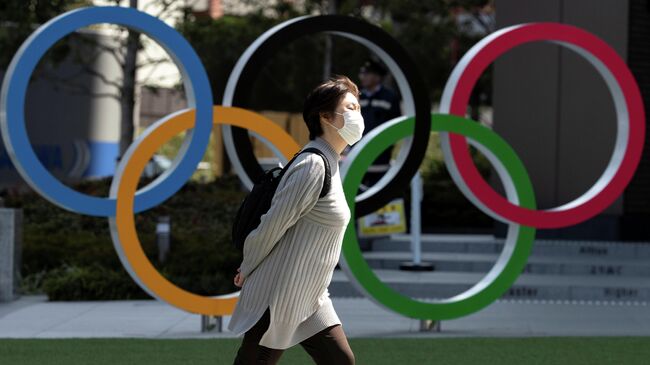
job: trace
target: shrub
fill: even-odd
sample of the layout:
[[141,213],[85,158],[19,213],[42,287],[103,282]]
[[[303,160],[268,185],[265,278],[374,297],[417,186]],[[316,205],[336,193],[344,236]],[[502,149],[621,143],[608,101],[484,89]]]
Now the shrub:
[[[124,268],[113,246],[106,218],[87,216],[66,211],[54,205],[36,193],[11,193],[6,191],[1,194],[9,207],[23,208],[24,223],[23,230],[23,258],[21,270],[24,291],[32,293],[43,291],[53,300],[84,300],[109,299],[149,298],[148,294],[140,289]],[[150,261],[166,279],[184,289],[200,295],[218,295],[238,290],[231,281],[241,261],[241,254],[231,245],[230,232],[233,218],[244,195],[237,176],[225,176],[207,184],[189,181],[180,191],[158,206],[135,216],[136,225],[143,250]],[[169,216],[171,220],[171,248],[164,263],[158,262],[155,227],[160,216]],[[96,196],[106,196],[110,185],[110,179],[83,182],[72,187],[78,191]],[[145,185],[152,180],[142,180],[140,186]]]
[[50,301],[97,300],[132,299],[148,299],[150,298],[130,277],[124,270],[118,271],[106,268],[100,265],[95,264],[88,266],[79,266],[65,264],[50,271],[43,282],[43,289],[47,294]]

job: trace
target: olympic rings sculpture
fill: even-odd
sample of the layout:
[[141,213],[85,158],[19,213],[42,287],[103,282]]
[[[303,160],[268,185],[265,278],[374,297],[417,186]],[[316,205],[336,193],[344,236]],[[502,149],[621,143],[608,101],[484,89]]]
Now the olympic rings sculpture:
[[[271,147],[285,163],[300,147],[283,129],[259,114],[243,109],[252,84],[267,58],[284,44],[304,35],[325,32],[348,37],[370,48],[390,69],[404,98],[406,115],[387,122],[372,130],[359,142],[343,162],[341,172],[346,198],[353,214],[365,215],[384,205],[405,187],[423,160],[430,132],[439,132],[445,161],[453,179],[466,197],[485,213],[509,225],[504,247],[493,268],[476,284],[461,294],[446,299],[424,302],[404,296],[381,282],[368,265],[359,248],[353,219],[347,229],[343,244],[341,265],[353,284],[379,305],[408,317],[435,320],[458,318],[480,310],[499,298],[517,279],[529,257],[537,228],[556,228],[577,224],[598,214],[619,196],[632,178],[640,159],[645,136],[645,111],[637,83],[623,60],[601,39],[577,27],[554,23],[529,23],[504,28],[486,37],[467,52],[452,72],[443,92],[440,114],[430,114],[428,95],[414,64],[400,44],[381,29],[360,20],[343,16],[310,16],[291,19],[265,32],[243,54],[230,75],[221,107],[214,106],[207,76],[197,54],[183,37],[160,20],[134,9],[117,7],[93,7],[74,10],[54,18],[37,29],[22,45],[9,66],[0,94],[0,126],[4,143],[15,166],[30,186],[54,204],[74,212],[108,218],[114,245],[122,263],[134,280],[150,295],[186,311],[207,315],[229,315],[233,310],[240,292],[214,297],[206,297],[187,292],[165,279],[148,260],[137,237],[133,215],[160,204],[180,189],[199,163],[208,144],[213,124],[222,126],[227,153],[240,179],[249,188],[262,170],[252,152],[248,134],[255,135]],[[189,108],[172,114],[152,124],[130,146],[117,167],[108,199],[88,196],[70,189],[54,178],[39,162],[28,140],[23,113],[26,90],[31,73],[47,49],[66,35],[82,27],[99,23],[119,24],[146,34],[162,45],[179,67],[187,94]],[[537,41],[557,43],[585,57],[604,79],[613,97],[617,118],[617,134],[614,152],[602,176],[586,193],[574,201],[553,209],[537,211],[532,186],[524,166],[510,146],[492,131],[464,117],[468,98],[478,77],[495,58],[518,45]],[[138,180],[147,162],[161,145],[181,131],[187,131],[181,150],[170,168],[148,186],[137,190]],[[355,196],[364,173],[381,151],[401,140],[405,140],[396,162],[380,181],[363,194]],[[493,165],[505,188],[505,197],[500,196],[479,175],[467,151],[468,142],[481,151]]]

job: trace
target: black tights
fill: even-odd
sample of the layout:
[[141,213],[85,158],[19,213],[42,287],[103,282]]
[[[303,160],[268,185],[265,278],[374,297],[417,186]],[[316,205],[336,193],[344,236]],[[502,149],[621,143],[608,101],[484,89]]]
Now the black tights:
[[[346,337],[341,325],[338,324],[327,328],[299,343],[309,354],[317,365],[355,365],[355,360],[354,355],[349,345]],[[260,339],[269,326],[270,320],[270,309],[267,308],[266,312],[258,322],[249,330],[245,334],[241,345],[235,358],[234,365],[267,365],[277,364],[284,350],[280,349],[274,349],[259,345]]]

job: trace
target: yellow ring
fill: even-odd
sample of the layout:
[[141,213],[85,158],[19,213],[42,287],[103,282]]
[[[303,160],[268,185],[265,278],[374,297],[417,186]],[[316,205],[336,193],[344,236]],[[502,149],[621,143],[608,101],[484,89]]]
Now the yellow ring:
[[[147,138],[143,139],[135,149],[124,169],[118,186],[115,224],[116,222],[117,242],[121,246],[124,257],[131,268],[130,272],[139,283],[144,286],[159,299],[163,300],[179,308],[190,312],[207,315],[229,315],[233,313],[239,292],[212,297],[207,297],[191,293],[176,286],[160,274],[147,258],[141,246],[136,230],[134,219],[134,198],[138,183],[145,166],[156,151],[174,136],[185,130],[193,128],[195,119],[195,109],[188,109],[158,126]],[[281,153],[288,159],[301,147],[290,135],[274,122],[259,114],[243,109],[234,107],[214,106],[213,124],[225,124],[248,129],[267,139],[280,149]]]

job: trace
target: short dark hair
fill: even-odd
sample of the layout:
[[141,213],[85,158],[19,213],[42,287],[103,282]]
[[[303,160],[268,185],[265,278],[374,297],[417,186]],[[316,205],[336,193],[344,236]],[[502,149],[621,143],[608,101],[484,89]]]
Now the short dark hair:
[[359,89],[348,77],[340,75],[334,75],[333,77],[315,87],[308,95],[305,100],[303,110],[303,118],[309,130],[309,139],[312,140],[324,133],[320,123],[320,113],[332,114],[340,101],[349,92],[356,96],[355,97],[359,98]]

